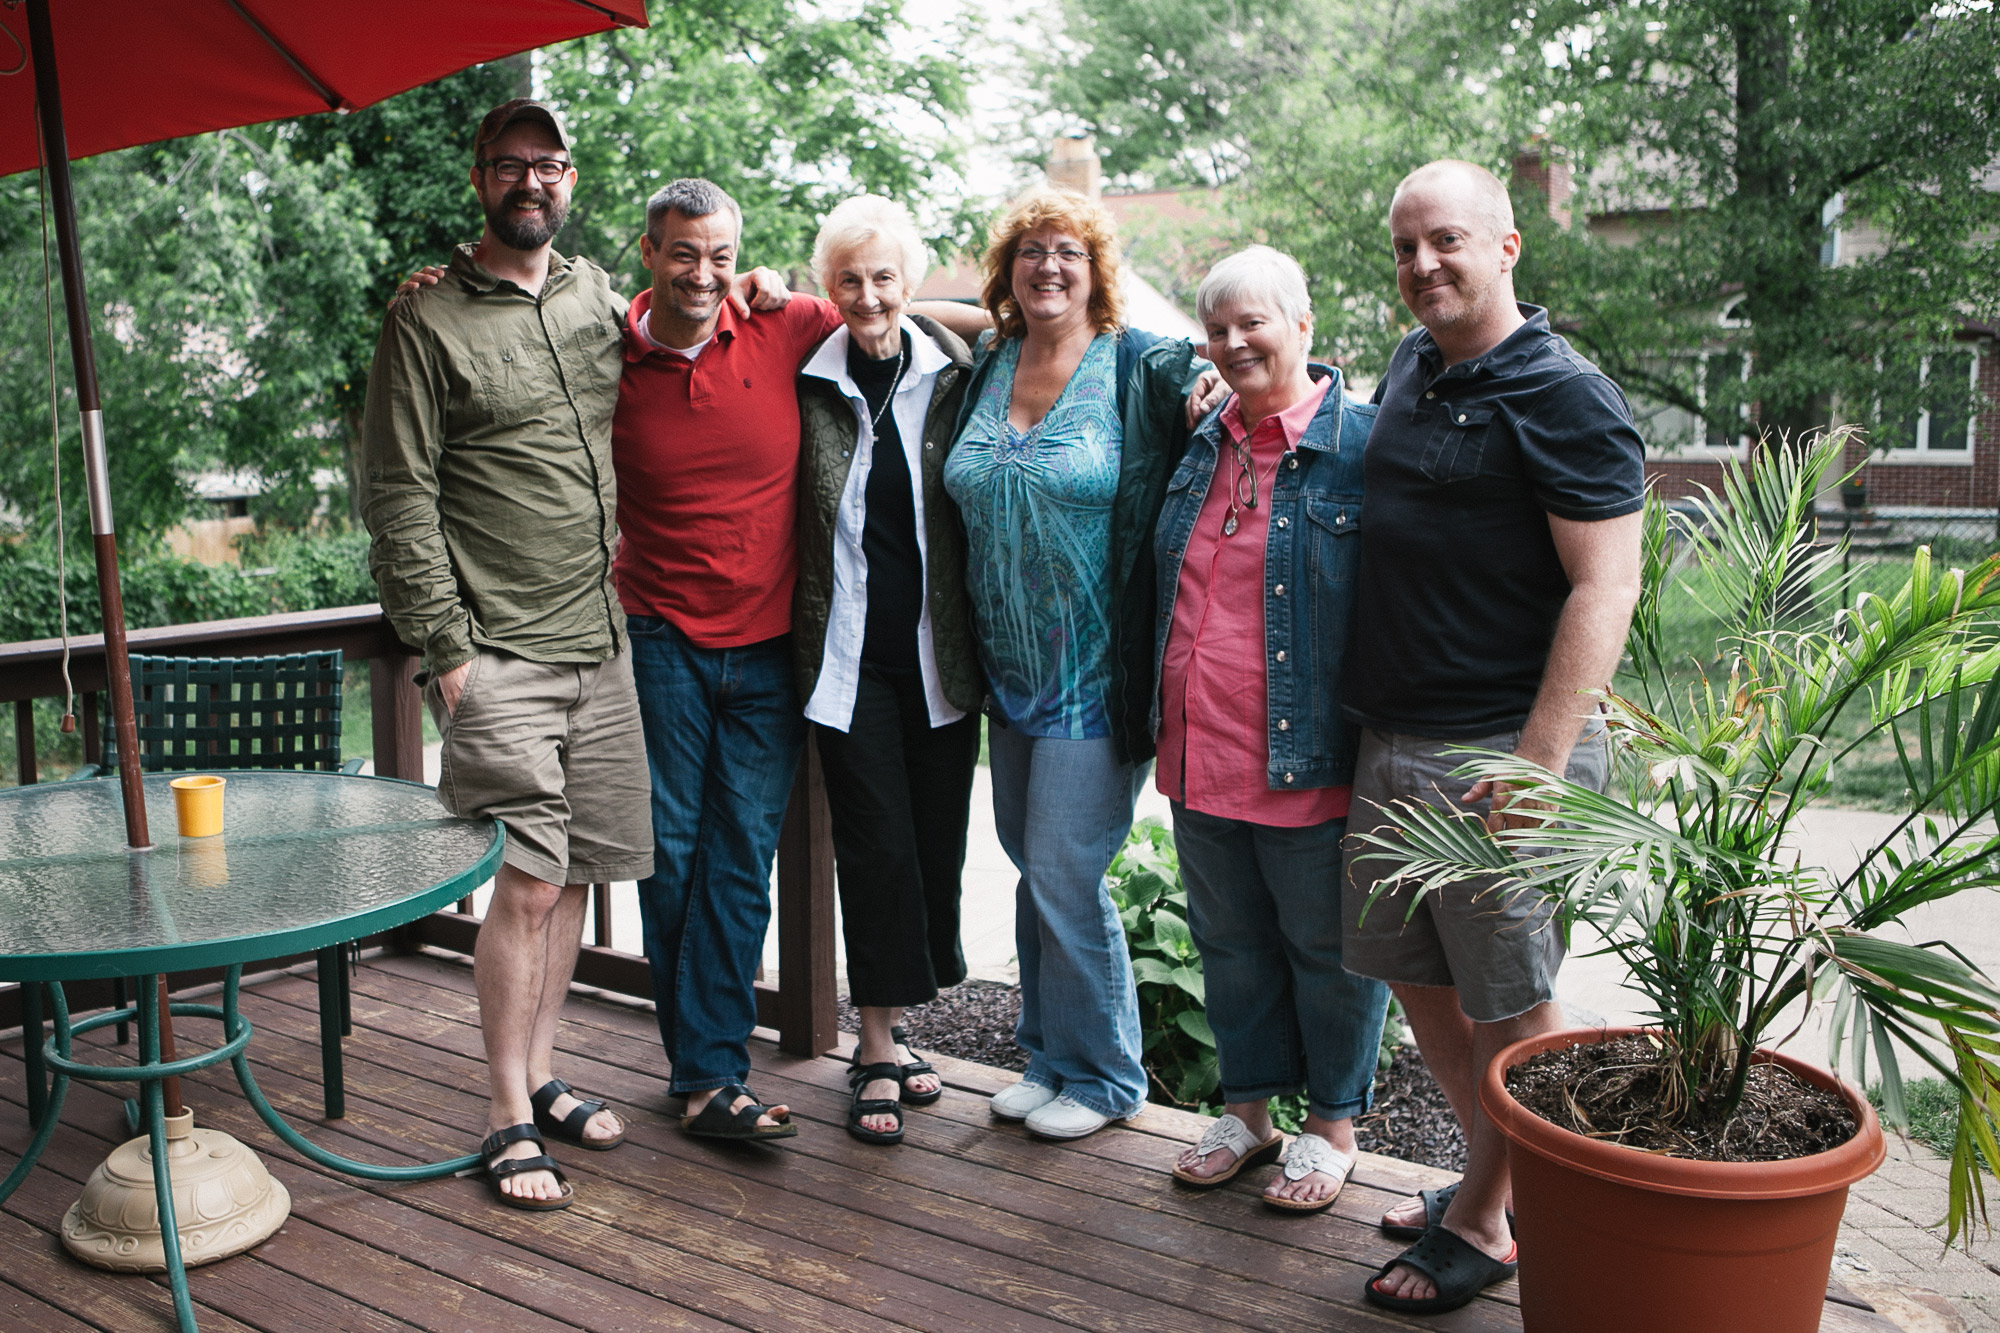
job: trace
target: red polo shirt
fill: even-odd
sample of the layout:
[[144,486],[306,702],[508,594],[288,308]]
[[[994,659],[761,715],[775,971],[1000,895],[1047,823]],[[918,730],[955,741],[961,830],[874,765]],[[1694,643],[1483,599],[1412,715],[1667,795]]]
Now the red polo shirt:
[[788,633],[795,576],[795,515],[800,433],[795,377],[806,355],[841,322],[830,301],[796,294],[784,308],[739,320],[726,301],[709,342],[693,361],[658,347],[638,328],[652,301],[650,288],[637,294],[626,317],[624,363],[612,432],[621,543],[614,568],[625,611],[664,617],[702,648],[722,649],[760,642]]

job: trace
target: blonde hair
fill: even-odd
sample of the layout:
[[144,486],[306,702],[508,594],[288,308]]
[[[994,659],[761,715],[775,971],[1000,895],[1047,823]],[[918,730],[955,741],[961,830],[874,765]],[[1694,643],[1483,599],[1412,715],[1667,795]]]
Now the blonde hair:
[[1201,281],[1196,295],[1197,319],[1205,325],[1220,307],[1233,301],[1269,299],[1288,323],[1296,324],[1311,323],[1313,314],[1307,279],[1297,260],[1266,245],[1253,245],[1218,262]]
[[1074,193],[1046,186],[1021,197],[992,227],[982,265],[984,276],[981,302],[993,319],[998,337],[1019,337],[1025,333],[1025,322],[1012,293],[1013,266],[1023,236],[1045,227],[1058,229],[1077,238],[1089,252],[1093,286],[1088,307],[1093,326],[1101,333],[1114,331],[1124,324],[1119,247],[1114,218],[1099,204]]
[[825,218],[816,237],[811,259],[812,272],[824,290],[832,292],[835,263],[859,246],[877,238],[893,242],[900,251],[899,269],[907,290],[914,291],[923,281],[928,262],[926,248],[908,212],[902,205],[881,196],[865,194],[842,201]]

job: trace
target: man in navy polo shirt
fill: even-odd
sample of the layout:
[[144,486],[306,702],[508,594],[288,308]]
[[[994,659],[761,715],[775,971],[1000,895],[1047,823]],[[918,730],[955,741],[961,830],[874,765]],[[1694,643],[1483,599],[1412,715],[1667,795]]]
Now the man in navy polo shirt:
[[[1512,275],[1522,250],[1505,187],[1483,167],[1443,160],[1416,170],[1396,190],[1389,219],[1400,296],[1422,325],[1399,346],[1374,396],[1381,408],[1367,448],[1361,558],[1354,630],[1342,688],[1348,714],[1363,727],[1349,837],[1387,828],[1386,806],[1401,798],[1481,811],[1492,829],[1532,822],[1534,815],[1509,809],[1510,791],[1451,777],[1464,745],[1508,751],[1601,790],[1608,780],[1605,738],[1593,693],[1609,686],[1640,590],[1643,447],[1620,389],[1550,329],[1546,310],[1516,302]],[[1563,1025],[1552,987],[1564,945],[1540,896],[1495,894],[1489,880],[1466,880],[1423,898],[1412,915],[1406,890],[1368,896],[1392,870],[1349,858],[1342,959],[1349,970],[1388,982],[1402,1004],[1427,1063],[1458,1115],[1468,1147],[1468,1169],[1452,1196],[1411,1200],[1383,1217],[1384,1228],[1418,1242],[1366,1288],[1372,1302],[1419,1314],[1454,1308],[1514,1271],[1505,1142],[1477,1106],[1476,1078],[1501,1047]]]

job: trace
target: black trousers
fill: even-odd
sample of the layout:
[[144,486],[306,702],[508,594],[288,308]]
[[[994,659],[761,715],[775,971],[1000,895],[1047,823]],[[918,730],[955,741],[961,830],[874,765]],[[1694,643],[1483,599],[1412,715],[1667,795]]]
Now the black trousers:
[[824,772],[836,859],[850,995],[855,1006],[890,1007],[922,1004],[967,976],[960,940],[960,897],[973,778],[979,747],[979,714],[933,729],[919,671],[880,668],[862,663],[853,715],[847,733],[816,724],[813,730]]

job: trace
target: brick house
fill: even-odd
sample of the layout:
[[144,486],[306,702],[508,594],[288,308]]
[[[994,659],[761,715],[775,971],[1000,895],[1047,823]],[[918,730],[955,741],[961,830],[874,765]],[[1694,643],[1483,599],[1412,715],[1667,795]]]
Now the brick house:
[[[2000,331],[1967,320],[1950,352],[1928,359],[1923,370],[1926,382],[1971,384],[1977,391],[1971,411],[1949,406],[1877,427],[1870,439],[1849,444],[1847,466],[1860,465],[1867,506],[1879,518],[1910,521],[1914,526],[1965,528],[1964,535],[1993,534],[2000,485]],[[1685,411],[1634,398],[1633,405],[1648,443],[1647,474],[1668,499],[1696,493],[1697,484],[1719,489],[1723,460],[1747,456],[1751,435],[1717,430]],[[1543,195],[1556,221],[1569,226],[1572,185],[1568,165],[1531,151],[1518,155],[1513,165],[1516,184]],[[1884,238],[1870,226],[1841,227],[1834,211],[1822,262],[1838,265],[1880,252]],[[1586,217],[1585,227],[1614,246],[1665,220],[1659,213],[1641,208]],[[1718,340],[1714,348],[1700,350],[1703,382],[1744,373],[1743,355]],[[1734,296],[1718,302],[1715,314],[1718,332],[1737,327]],[[2000,165],[1987,178],[1990,188],[2000,189]]]

